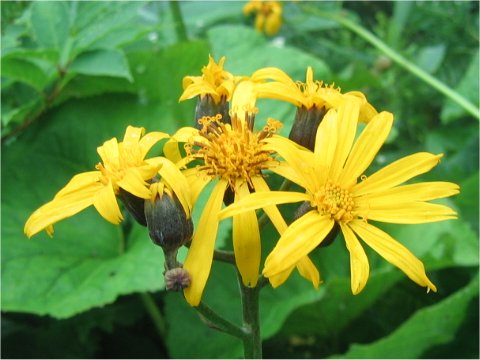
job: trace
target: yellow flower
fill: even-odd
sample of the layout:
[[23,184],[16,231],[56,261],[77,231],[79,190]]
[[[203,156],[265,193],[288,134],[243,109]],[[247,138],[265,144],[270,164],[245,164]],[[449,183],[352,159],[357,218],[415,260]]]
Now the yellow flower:
[[220,214],[220,219],[262,207],[278,204],[306,201],[312,209],[290,225],[266,260],[263,274],[268,277],[277,276],[290,268],[296,262],[319,246],[336,224],[341,228],[350,256],[352,293],[357,294],[365,287],[369,274],[369,265],[367,257],[358,237],[388,261],[399,268],[414,282],[436,292],[435,286],[426,276],[423,264],[406,248],[386,233],[369,222],[374,221],[405,224],[426,223],[456,218],[456,213],[447,206],[427,202],[431,200],[450,196],[459,193],[458,185],[446,182],[429,182],[401,185],[419,174],[425,173],[436,166],[442,156],[423,152],[410,155],[394,162],[368,177],[363,174],[374,158],[390,132],[393,120],[393,115],[385,111],[373,117],[355,142],[360,105],[356,102],[342,104],[338,111],[330,110],[318,128],[314,152],[305,150],[289,140],[276,135],[266,141],[271,145],[265,149],[276,151],[290,165],[290,169],[285,167],[283,175],[304,188],[307,193],[287,192],[270,192],[253,194],[223,210]]
[[260,32],[264,32],[268,35],[275,35],[279,30],[282,24],[282,11],[283,13],[282,5],[277,1],[268,1],[254,0],[247,3],[244,7],[243,11],[244,15],[248,15],[252,13],[256,13],[255,24],[256,30]]
[[[246,82],[241,84],[235,93],[232,108],[236,110],[232,115],[231,124],[226,124],[221,121],[221,116],[200,118],[201,130],[189,127],[180,129],[165,146],[164,151],[170,157],[180,159],[177,142],[184,142],[188,158],[199,163],[196,167],[183,171],[190,182],[193,204],[204,187],[211,182],[215,184],[197,225],[184,266],[191,277],[191,285],[183,291],[187,300],[193,307],[199,304],[211,268],[219,222],[218,215],[226,195],[233,194],[233,202],[238,201],[254,191],[270,191],[261,171],[280,166],[279,161],[275,160],[273,151],[265,149],[267,139],[271,137],[281,125],[278,121],[270,120],[261,132],[253,132],[254,108],[255,99],[252,93],[252,83]],[[233,217],[233,244],[236,263],[245,286],[255,286],[258,280],[261,252],[259,227],[255,211],[250,211]],[[320,281],[318,271],[306,256],[295,264],[302,275],[310,280],[317,286]],[[263,209],[280,232],[285,231],[287,226],[276,206],[268,206]]]
[[76,214],[89,206],[93,205],[102,216],[111,223],[117,224],[123,219],[116,198],[121,189],[137,197],[147,199],[151,197],[148,181],[156,175],[163,163],[159,158],[144,160],[147,153],[155,143],[162,139],[169,138],[167,134],[160,132],[150,132],[142,137],[145,129],[129,126],[126,131],[123,141],[119,143],[115,137],[96,149],[103,162],[96,164],[97,171],[84,172],[73,177],[68,184],[55,195],[54,199],[38,209],[30,216],[25,225],[24,232],[29,237],[45,229],[49,235],[53,235],[53,224],[61,220]]
[[363,93],[357,91],[353,91],[342,94],[340,90],[332,85],[325,84],[321,81],[315,80],[312,68],[309,66],[306,72],[306,79],[305,83],[293,81],[288,75],[281,70],[273,67],[263,68],[252,74],[251,81],[262,84],[257,85],[256,89],[258,93],[258,98],[271,98],[289,102],[300,108],[304,108],[305,110],[320,109],[324,108],[325,112],[332,108],[336,109],[342,105],[346,100],[353,99],[360,100],[361,104],[360,113],[360,121],[367,122],[378,113],[373,106],[368,102]]
[[209,61],[208,65],[202,68],[202,76],[185,76],[183,80],[183,87],[184,91],[179,100],[181,101],[198,96],[204,97],[204,96],[208,95],[212,97],[215,104],[218,104],[222,101],[226,101],[230,100],[235,88],[236,78],[230,73],[224,70],[225,57],[221,58],[218,64],[215,61],[212,56],[209,56]]

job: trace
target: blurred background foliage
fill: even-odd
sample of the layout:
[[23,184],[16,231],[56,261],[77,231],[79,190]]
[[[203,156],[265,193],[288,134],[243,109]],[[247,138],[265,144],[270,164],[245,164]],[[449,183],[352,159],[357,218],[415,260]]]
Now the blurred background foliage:
[[[459,211],[459,220],[424,225],[388,226],[388,230],[422,259],[439,292],[429,295],[386,262],[370,251],[371,277],[365,290],[358,297],[350,294],[348,254],[341,239],[313,254],[325,281],[317,292],[296,275],[276,291],[266,287],[260,296],[264,357],[291,358],[339,357],[344,358],[478,358],[478,191],[479,137],[478,121],[465,110],[391,60],[353,32],[333,20],[318,16],[316,10],[343,15],[375,34],[397,52],[478,106],[478,2],[284,2],[284,23],[278,35],[269,38],[253,30],[253,18],[242,16],[243,2],[18,2],[1,2],[2,169],[2,358],[226,358],[243,356],[240,342],[206,327],[179,294],[164,292],[162,252],[151,243],[145,229],[129,220],[117,227],[105,222],[91,209],[58,224],[53,240],[42,234],[30,240],[23,235],[23,224],[31,212],[50,199],[76,173],[90,170],[98,160],[95,148],[111,137],[121,138],[127,124],[173,133],[180,126],[192,125],[195,100],[178,103],[183,75],[199,75],[209,56],[226,56],[226,69],[236,75],[246,75],[263,66],[278,66],[297,80],[304,80],[306,67],[312,66],[317,78],[341,87],[343,91],[362,90],[377,109],[395,113],[395,129],[373,167],[416,151],[444,152],[442,163],[423,179],[447,180],[461,184],[461,194],[447,202]],[[205,294],[205,302],[233,321],[239,321],[240,305],[233,268],[215,263]],[[270,116],[285,122],[286,135],[294,117],[294,107],[274,101],[259,101],[258,127]],[[264,252],[269,252],[278,236],[268,224],[262,234]],[[222,246],[229,248],[227,221],[220,232]],[[184,21],[184,29],[175,15],[179,9]],[[284,207],[290,222],[293,208]]]

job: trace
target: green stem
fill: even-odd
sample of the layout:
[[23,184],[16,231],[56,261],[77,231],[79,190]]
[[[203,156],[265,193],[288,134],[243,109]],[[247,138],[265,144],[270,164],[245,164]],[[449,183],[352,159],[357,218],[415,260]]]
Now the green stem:
[[209,307],[202,302],[195,308],[202,316],[205,323],[210,327],[221,331],[238,338],[243,339],[245,335],[244,331],[239,327],[227,320],[222,317],[215,312]]
[[164,339],[166,334],[166,325],[165,321],[154,300],[150,294],[143,292],[145,293],[140,293],[140,297],[155,327],[160,338]]
[[373,34],[359,25],[344,16],[328,13],[306,5],[305,9],[309,12],[335,21],[341,24],[355,33],[371,44],[399,65],[419,78],[455,102],[478,120],[480,120],[480,109],[458,93],[405,58],[386,44]]
[[188,41],[188,38],[186,29],[181,12],[179,4],[179,1],[175,1],[173,0],[169,2],[171,12],[174,19],[175,28],[178,40],[180,42]]
[[243,339],[244,347],[244,357],[247,359],[262,359],[262,344],[260,332],[259,309],[259,295],[261,287],[257,286],[252,288],[250,287],[244,286],[239,274],[239,282],[241,291],[241,295],[243,312],[243,328],[246,335]]

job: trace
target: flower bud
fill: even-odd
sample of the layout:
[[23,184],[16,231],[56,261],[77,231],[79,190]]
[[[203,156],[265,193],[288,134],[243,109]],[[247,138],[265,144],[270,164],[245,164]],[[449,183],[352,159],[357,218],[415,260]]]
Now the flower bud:
[[120,188],[118,196],[128,211],[134,218],[138,223],[144,226],[147,226],[144,209],[144,205],[145,199],[136,196],[128,192],[121,188]]
[[207,94],[198,97],[198,99],[195,111],[195,128],[201,130],[203,125],[198,122],[198,120],[205,116],[210,117],[214,117],[218,114],[220,114],[223,123],[231,124],[231,121],[229,113],[229,107],[228,103],[223,96],[217,105],[211,95]]
[[320,108],[315,107],[308,109],[303,106],[297,109],[295,120],[289,135],[289,139],[307,148],[312,151],[314,150],[317,129],[324,116],[326,112],[325,106]]
[[149,200],[145,200],[144,204],[146,221],[150,237],[155,244],[161,246],[165,253],[176,253],[177,249],[186,243],[191,239],[193,232],[193,223],[190,217],[188,218],[182,206],[175,195],[171,195],[164,193],[157,196],[154,201]]

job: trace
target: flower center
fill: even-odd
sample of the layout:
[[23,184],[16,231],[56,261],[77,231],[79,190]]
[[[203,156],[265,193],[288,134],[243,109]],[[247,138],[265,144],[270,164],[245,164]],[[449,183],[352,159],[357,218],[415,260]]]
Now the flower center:
[[250,129],[247,122],[242,121],[235,116],[232,117],[232,125],[221,123],[221,115],[213,117],[204,117],[199,120],[203,128],[198,133],[204,139],[190,142],[186,144],[186,148],[187,154],[197,159],[203,160],[203,164],[199,166],[199,170],[204,172],[210,176],[216,176],[228,180],[229,184],[233,187],[237,179],[242,179],[252,185],[251,178],[260,174],[261,170],[268,168],[268,162],[273,160],[272,152],[264,149],[263,139],[270,137],[281,127],[281,123],[270,119],[263,130],[257,133],[253,133]]
[[317,207],[318,211],[323,215],[327,215],[330,214],[331,218],[337,221],[341,221],[346,223],[350,221],[354,218],[352,211],[354,207],[354,202],[351,193],[347,190],[334,183],[329,182],[324,185],[322,189],[314,194],[314,199],[312,202],[312,206]]

